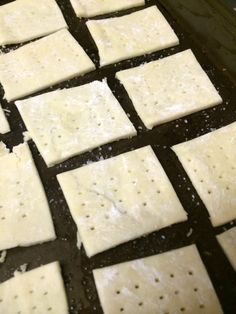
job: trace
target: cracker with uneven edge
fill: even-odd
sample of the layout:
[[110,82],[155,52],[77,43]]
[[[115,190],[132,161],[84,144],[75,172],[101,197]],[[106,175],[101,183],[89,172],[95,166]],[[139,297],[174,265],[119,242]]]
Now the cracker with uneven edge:
[[236,121],[234,123],[212,132],[187,142],[176,145],[172,147],[173,150],[177,155],[195,188],[209,212],[211,221],[213,226],[218,226],[228,222],[236,218],[236,186],[235,182],[236,170],[236,153],[235,149],[236,145]]
[[12,153],[4,153],[0,158],[0,239],[0,251],[18,246],[28,246],[56,239],[53,223],[45,193],[28,146],[26,143],[25,143],[14,147]]
[[120,1],[109,0],[103,1],[105,0],[70,0],[70,1],[75,12],[77,16],[82,17],[91,17],[95,16],[109,13],[114,12],[120,10],[128,9],[134,7],[140,6],[145,4],[145,0],[118,0]]
[[91,256],[103,251],[107,250],[120,244],[176,223],[187,220],[187,216],[169,180],[151,147],[147,146],[106,160],[101,161],[67,172],[58,175],[57,177],[70,209],[73,218],[78,228],[79,234],[88,256]]
[[176,313],[200,314],[201,313],[208,314],[212,313],[217,314],[223,313],[221,307],[209,277],[195,245],[185,247],[164,253],[103,268],[94,270],[93,272],[97,289],[102,307],[105,314],[135,313],[139,314]]
[[155,5],[148,8],[120,17],[111,18],[99,20],[89,20],[86,24],[98,48],[100,59],[100,65],[103,66],[126,59],[138,56],[174,46],[179,44],[179,40],[173,30],[168,23],[165,18]]
[[76,155],[113,141],[133,136],[137,133],[135,129],[117,100],[112,93],[105,80],[101,81],[97,81],[81,86],[73,88],[60,90],[38,96],[21,101],[17,101],[16,105],[22,117],[31,136],[48,166],[51,166]]
[[55,0],[40,0],[40,6],[38,1],[32,0],[21,0],[19,1],[14,1],[10,3],[0,6],[0,45],[15,44],[25,42],[39,37],[44,36],[64,28],[68,27],[60,10]]
[[4,142],[0,141],[0,157],[9,153],[9,149],[7,148]]
[[14,277],[0,284],[0,313],[9,314],[30,314],[35,313],[40,314],[44,313],[57,314],[67,314],[69,313],[65,291],[64,285],[61,274],[60,266],[58,262],[54,262],[34,269],[33,270],[21,273],[17,272]]
[[235,271],[236,271],[236,227],[234,227],[230,229],[218,235],[217,234],[217,239],[223,250],[225,254],[226,255]]
[[94,65],[80,45],[67,30],[63,29],[53,34],[23,46],[15,50],[0,56],[0,81],[3,86],[5,93],[5,98],[9,101],[15,100],[31,94],[38,91],[74,77],[86,73],[95,69]]
[[223,101],[205,72],[203,70],[190,49],[171,56],[155,61],[150,62],[134,68],[117,72],[116,76],[124,86],[138,114],[147,128],[151,129],[155,126],[187,115],[219,104]]
[[9,132],[10,130],[9,124],[5,116],[3,109],[2,108],[0,104],[0,133],[3,134]]

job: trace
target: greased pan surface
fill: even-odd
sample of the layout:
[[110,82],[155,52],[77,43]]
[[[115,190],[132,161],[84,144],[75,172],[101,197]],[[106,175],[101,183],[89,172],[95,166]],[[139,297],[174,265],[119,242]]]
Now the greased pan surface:
[[[115,142],[71,159],[51,168],[47,168],[34,143],[30,140],[30,147],[47,195],[52,213],[57,236],[56,241],[25,248],[16,248],[8,250],[6,261],[0,265],[0,282],[10,278],[16,268],[25,263],[31,269],[56,260],[60,260],[71,314],[82,313],[102,313],[92,275],[92,269],[110,265],[137,258],[148,256],[181,247],[189,244],[196,243],[214,286],[225,313],[236,313],[236,275],[216,240],[215,235],[236,224],[236,222],[217,228],[213,228],[208,218],[208,213],[177,158],[171,150],[170,146],[196,137],[228,124],[236,120],[236,107],[235,100],[236,90],[233,80],[235,76],[235,47],[233,39],[228,41],[229,47],[225,43],[225,37],[221,35],[221,41],[213,36],[212,29],[205,28],[203,33],[203,14],[205,26],[208,20],[217,20],[223,22],[215,24],[218,29],[235,29],[230,18],[225,18],[225,8],[217,5],[218,1],[206,1],[214,10],[209,12],[207,8],[198,1],[186,0],[146,1],[146,6],[156,4],[170,23],[180,39],[180,46],[125,61],[99,69],[98,64],[98,52],[85,25],[85,19],[77,19],[68,0],[57,0],[68,24],[70,32],[76,38],[96,64],[97,70],[87,75],[70,80],[43,91],[44,92],[61,88],[76,86],[107,77],[109,85],[138,131],[138,136],[131,139]],[[56,174],[79,167],[89,161],[97,161],[102,155],[105,159],[149,144],[153,146],[155,152],[161,162],[177,193],[179,198],[188,214],[188,221],[164,229],[133,241],[127,243],[88,259],[83,248],[79,251],[77,247],[76,227],[70,215],[68,207],[56,179]],[[120,70],[133,67],[145,62],[158,59],[184,50],[190,47],[220,93],[224,101],[222,105],[161,125],[150,131],[146,129],[134,110],[125,90],[114,77],[116,72]],[[0,98],[3,108],[9,110],[8,117],[12,132],[0,137],[10,148],[22,142],[23,138],[22,133],[25,129],[23,122],[14,104],[6,102],[3,98],[4,93],[1,88]],[[143,7],[133,9],[107,15],[104,17],[117,16],[144,8]],[[207,42],[203,35],[217,39]],[[5,47],[4,51],[18,47],[19,46]],[[2,0],[0,4],[10,2]],[[199,6],[196,10],[196,1]],[[223,16],[220,7],[224,12]],[[191,15],[186,14],[191,11]]]

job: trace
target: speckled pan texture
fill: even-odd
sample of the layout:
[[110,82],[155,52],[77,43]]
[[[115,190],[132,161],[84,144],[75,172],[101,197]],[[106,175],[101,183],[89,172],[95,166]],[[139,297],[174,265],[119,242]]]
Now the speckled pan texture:
[[[147,0],[145,5],[89,19],[94,20],[120,16],[141,10],[150,6],[156,5],[171,26],[181,43],[174,47],[129,59],[100,68],[98,51],[86,25],[87,19],[77,18],[69,0],[56,0],[68,25],[68,30],[96,66],[96,70],[73,78],[35,93],[35,91],[51,84],[48,80],[42,80],[35,90],[24,91],[27,99],[59,89],[71,88],[107,78],[107,84],[126,114],[127,118],[137,131],[137,135],[116,141],[118,134],[104,144],[98,142],[88,145],[92,151],[73,151],[66,146],[65,158],[52,153],[48,162],[56,165],[48,168],[39,151],[43,154],[40,144],[37,148],[32,139],[28,142],[37,169],[47,196],[57,236],[57,240],[31,246],[12,248],[0,255],[0,282],[5,281],[13,276],[14,271],[22,265],[27,263],[27,271],[55,261],[60,262],[69,308],[70,314],[102,313],[101,307],[96,289],[92,271],[98,269],[167,252],[194,244],[196,245],[223,310],[227,314],[236,314],[236,274],[225,253],[217,240],[216,236],[236,226],[235,220],[214,227],[210,221],[208,211],[179,160],[171,147],[211,132],[236,121],[235,97],[236,89],[233,82],[235,70],[233,50],[236,39],[234,12],[229,11],[217,0],[198,0],[198,6],[194,0]],[[100,160],[110,158],[150,145],[167,175],[172,186],[182,206],[187,214],[187,219],[144,236],[124,243],[88,258],[83,246],[78,250],[77,243],[77,229],[56,177],[60,174]],[[202,103],[198,110],[186,110],[170,119],[163,119],[161,126],[154,120],[151,130],[146,128],[137,113],[124,87],[115,76],[117,72],[137,67],[146,62],[152,62],[178,53],[190,49],[222,98],[222,104],[219,97],[212,102]],[[2,87],[0,93],[0,103],[6,114],[11,131],[0,135],[0,139],[11,149],[23,142],[23,133],[26,127],[14,102],[7,102],[4,98],[4,92]],[[43,114],[34,126],[35,113],[31,123],[25,116],[25,123],[30,125],[31,129],[42,128],[45,124],[50,130],[50,118],[45,110]],[[73,129],[74,125],[67,125],[62,118],[59,123],[65,128],[67,139],[65,144],[69,144],[70,134],[68,130]],[[99,135],[99,120],[92,118],[94,133]],[[15,45],[1,48],[4,53],[23,45]],[[11,89],[15,94],[11,98],[23,97],[21,87],[18,91]],[[54,133],[60,151],[61,149],[60,134]],[[182,289],[185,295],[190,294],[187,283]],[[4,145],[0,143],[0,154],[5,155]],[[60,117],[69,112],[63,110],[59,112]],[[70,117],[71,121],[77,118],[74,112]],[[234,154],[236,148],[228,150],[229,154]],[[1,0],[0,4],[7,4],[9,0]],[[123,194],[130,193],[121,187]],[[110,128],[116,130],[115,122]],[[64,71],[58,66],[57,72]],[[19,78],[22,73],[14,73]],[[146,295],[139,291],[140,297]],[[25,79],[33,82],[29,76]],[[77,68],[72,71],[77,75]],[[149,228],[154,231],[160,228]],[[234,156],[227,156],[233,160]],[[142,203],[149,203],[146,199]],[[56,69],[52,63],[51,68]]]
[[10,131],[9,123],[8,122],[4,112],[2,109],[1,104],[0,106],[0,133],[2,134],[6,133]]

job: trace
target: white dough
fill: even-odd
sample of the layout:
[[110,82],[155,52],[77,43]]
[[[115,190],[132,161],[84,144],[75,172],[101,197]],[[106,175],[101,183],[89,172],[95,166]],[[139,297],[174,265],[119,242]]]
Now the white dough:
[[93,272],[97,289],[102,307],[105,314],[135,313],[140,314],[178,313],[197,314],[223,314],[221,307],[211,282],[195,245],[189,246],[157,255],[95,270]]
[[223,250],[228,258],[234,269],[236,272],[236,227],[234,227],[226,231],[221,234],[217,235],[217,239],[219,242]]
[[187,142],[177,145],[172,148],[177,155],[184,168],[191,180],[194,186],[209,212],[211,221],[214,226],[218,226],[228,222],[236,218],[236,122],[225,127]]
[[151,147],[149,146],[143,148],[85,166],[81,168],[57,175],[57,177],[68,204],[74,220],[78,228],[79,234],[88,256],[90,256],[106,250],[128,241],[160,229],[175,223],[181,222],[186,220],[187,216],[169,180]]
[[0,55],[0,81],[5,91],[5,96],[8,101],[14,100],[28,95],[53,85],[93,70],[95,66],[78,43],[66,29],[60,31],[19,48],[6,54]]
[[0,313],[9,314],[44,314],[48,313],[53,314],[69,314],[66,296],[59,263],[58,262],[54,262],[23,273],[17,272],[14,277],[0,284]]
[[60,90],[45,94],[25,100],[15,102],[19,110],[29,132],[48,166],[51,166],[76,155],[92,149],[99,146],[116,140],[133,136],[137,133],[135,129],[109,88],[105,80],[101,81],[97,81],[81,86],[73,88]]
[[4,112],[0,104],[0,134],[3,134],[9,132],[10,130],[9,124],[4,114]]
[[128,9],[134,7],[140,6],[145,4],[145,0],[121,0],[117,1],[111,0],[70,0],[74,10],[77,16],[82,17],[90,17],[104,14],[114,12],[120,10]]
[[4,144],[1,140],[0,142],[0,157],[9,153],[9,149],[6,147],[5,142]]
[[50,212],[45,193],[31,155],[28,145],[25,143],[13,148],[13,152],[3,154],[0,158],[0,239],[0,251],[18,246],[27,246],[52,240],[56,237]]
[[99,50],[100,64],[102,66],[123,60],[170,47],[179,44],[179,40],[166,20],[156,6],[154,6],[120,17],[97,20],[89,20],[86,24]]
[[147,128],[150,129],[159,124],[164,123],[207,108],[220,104],[222,100],[217,91],[196,59],[191,50],[187,50],[177,54],[130,69],[118,72],[116,76],[124,86],[138,114]]
[[6,259],[7,253],[7,252],[5,249],[4,251],[0,252],[0,263],[4,263]]
[[13,44],[20,43],[34,39],[39,37],[44,36],[64,28],[67,28],[67,25],[61,12],[55,0],[39,0],[41,1],[33,0],[17,0],[10,3],[0,6],[0,45]]

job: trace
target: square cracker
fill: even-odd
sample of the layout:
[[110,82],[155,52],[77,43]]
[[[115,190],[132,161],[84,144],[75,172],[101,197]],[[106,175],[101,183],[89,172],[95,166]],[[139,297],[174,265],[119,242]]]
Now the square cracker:
[[109,0],[103,1],[105,0],[70,0],[74,10],[77,16],[82,17],[90,17],[100,15],[130,8],[138,6],[143,5],[145,4],[145,0],[118,0],[120,1]]
[[9,149],[7,148],[4,142],[0,141],[0,157],[9,153]]
[[0,245],[0,251],[18,246],[27,246],[55,239],[55,233],[51,216],[45,193],[30,152],[28,145],[25,143],[14,147],[12,153],[4,154],[0,158]]
[[76,76],[80,75],[95,69],[94,65],[82,48],[69,32],[65,29],[48,36],[28,44],[15,50],[0,56],[0,81],[5,91],[5,96],[8,101],[17,99],[33,93]]
[[220,104],[222,100],[217,91],[206,74],[201,67],[191,50],[187,50],[171,56],[130,69],[118,72],[116,76],[124,86],[138,114],[147,128],[151,129],[156,125],[170,121],[209,107]]
[[104,144],[123,138],[136,135],[136,131],[117,100],[112,93],[105,80],[101,81],[97,81],[81,86],[73,88],[60,90],[38,96],[21,101],[17,101],[16,104],[22,116],[28,130],[48,166],[51,166],[80,153],[87,151]]
[[217,235],[217,239],[223,250],[225,254],[228,258],[234,269],[236,272],[236,227],[234,227],[226,231],[221,234]]
[[57,314],[67,314],[69,313],[65,291],[60,269],[60,266],[58,262],[54,262],[23,273],[16,272],[14,277],[0,284],[0,313],[9,314],[21,314],[34,314],[32,313],[40,314],[44,313]]
[[68,204],[74,220],[77,225],[80,236],[88,257],[116,246],[120,244],[160,229],[175,223],[184,221],[188,218],[169,180],[151,147],[147,146],[112,158],[94,163],[75,170],[60,174],[57,177]]
[[67,25],[61,12],[55,0],[40,0],[40,6],[38,1],[32,0],[21,0],[19,1],[14,1],[5,5],[0,6],[0,45],[13,44],[20,43],[34,39],[39,37],[44,36],[64,28],[67,28]]
[[100,64],[102,66],[123,60],[170,47],[179,44],[179,40],[170,26],[162,14],[157,8],[156,5],[121,17],[119,17],[100,20],[93,20],[86,22],[86,24],[99,50]]
[[116,265],[94,270],[93,272],[97,289],[104,314],[134,313],[153,314],[161,313],[165,314],[170,313],[179,313],[198,314],[202,313],[207,314],[218,314],[223,312],[213,287],[206,270],[202,262],[195,244],[190,246],[145,258],[131,261]]
[[225,127],[187,142],[179,144],[171,148],[177,155],[184,168],[191,180],[194,186],[209,212],[211,221],[214,226],[218,226],[228,222],[236,218],[236,187],[235,183],[236,167],[236,153],[235,149],[236,145],[236,122]]
[[3,134],[9,132],[10,130],[9,124],[4,114],[4,112],[0,104],[0,133]]

